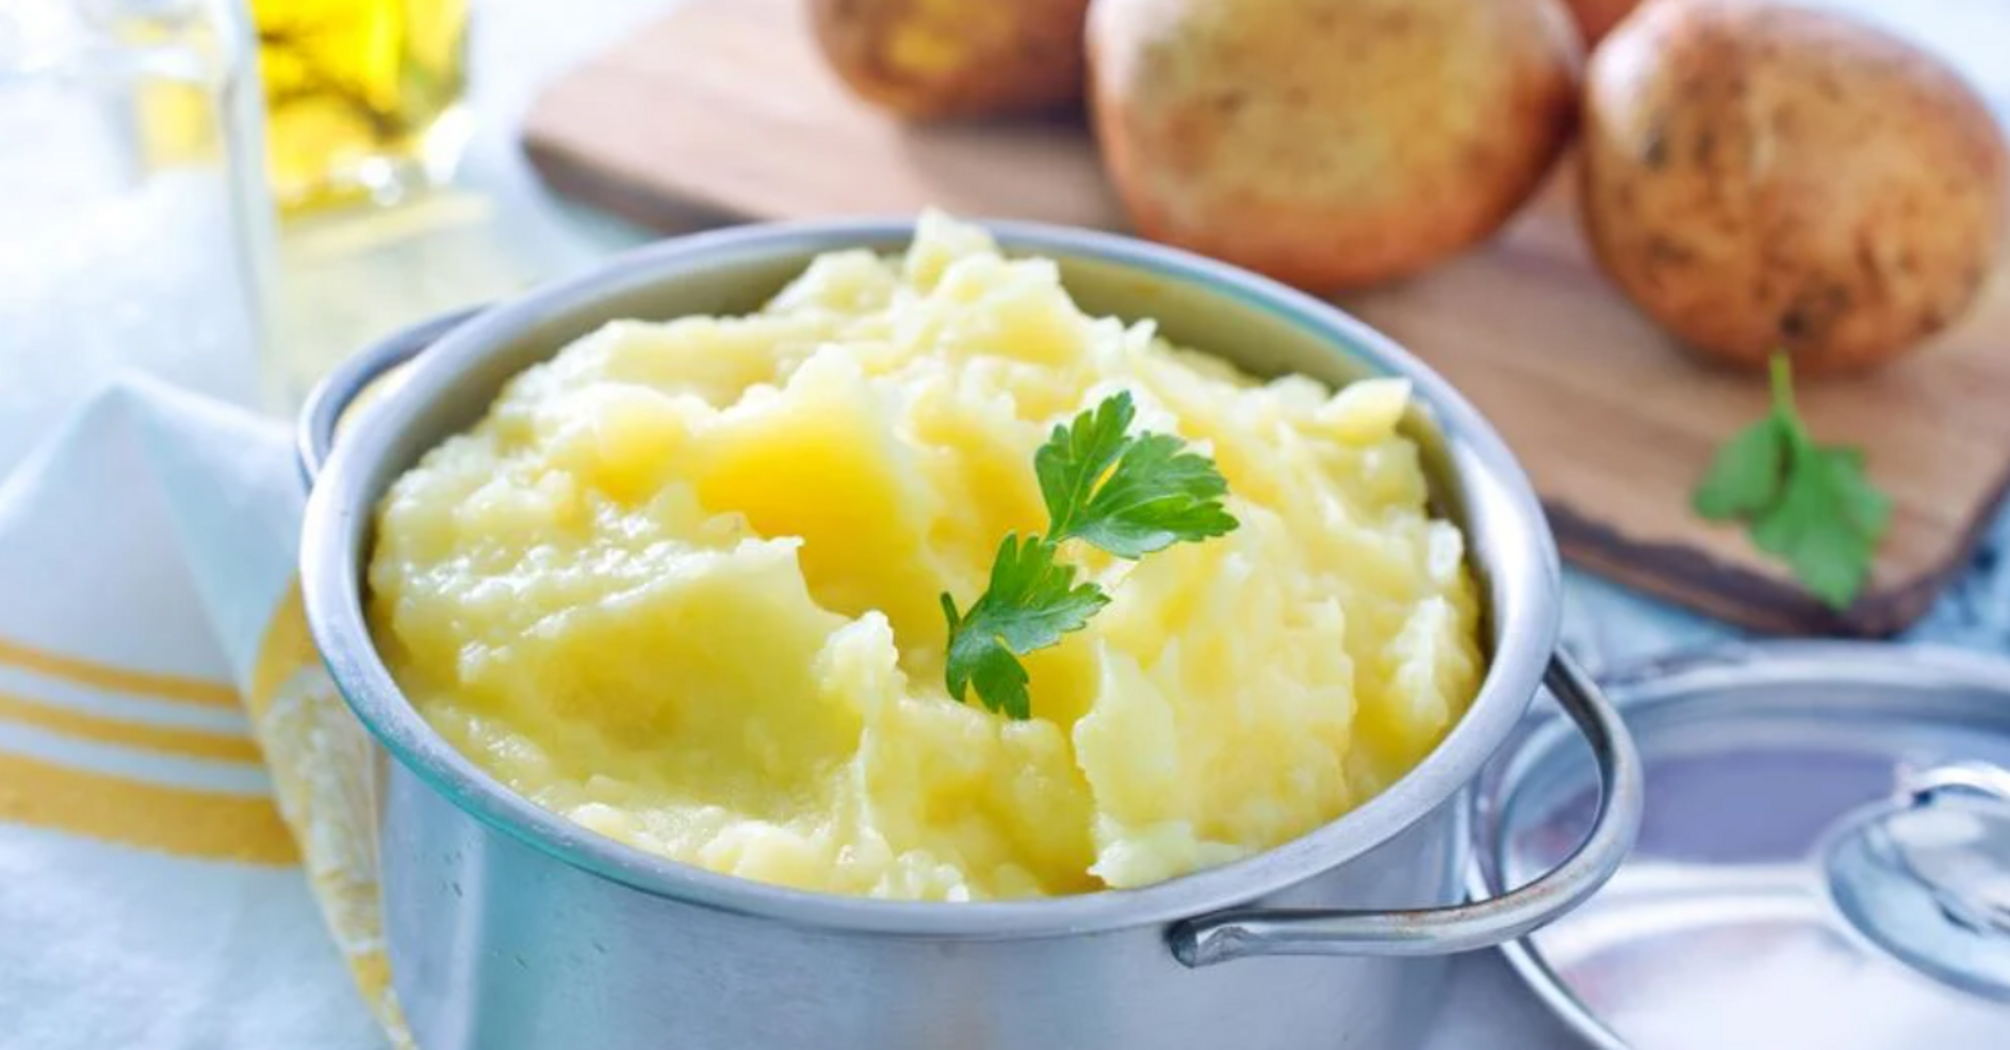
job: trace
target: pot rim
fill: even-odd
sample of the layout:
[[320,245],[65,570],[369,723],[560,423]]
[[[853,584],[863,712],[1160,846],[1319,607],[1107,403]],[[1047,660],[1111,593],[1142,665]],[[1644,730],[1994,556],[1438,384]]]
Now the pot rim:
[[329,673],[352,710],[390,755],[463,812],[555,860],[652,895],[811,928],[904,937],[1010,939],[1069,935],[1174,921],[1251,902],[1331,869],[1389,840],[1472,782],[1533,701],[1559,631],[1561,576],[1555,542],[1531,483],[1495,431],[1451,385],[1390,339],[1332,305],[1263,277],[1191,253],[1119,235],[1017,221],[968,220],[990,231],[1008,253],[1076,258],[1137,269],[1224,295],[1292,324],[1382,374],[1408,378],[1420,407],[1440,433],[1464,507],[1467,559],[1486,595],[1484,623],[1491,628],[1487,673],[1465,714],[1421,762],[1368,801],[1296,839],[1242,859],[1139,888],[1024,900],[957,902],[886,900],[793,889],[695,867],[601,836],[501,785],[437,734],[403,696],[376,652],[362,609],[363,553],[378,493],[367,490],[369,466],[391,453],[396,438],[483,358],[541,320],[728,262],[801,258],[840,248],[905,246],[912,239],[916,220],[868,218],[755,224],[673,238],[627,252],[580,276],[547,284],[483,311],[453,329],[413,362],[395,389],[350,422],[307,499],[300,568],[308,623]]

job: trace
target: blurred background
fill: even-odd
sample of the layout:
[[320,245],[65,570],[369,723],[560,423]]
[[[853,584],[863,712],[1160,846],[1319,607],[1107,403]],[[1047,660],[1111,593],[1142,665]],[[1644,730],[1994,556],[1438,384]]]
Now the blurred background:
[[0,135],[15,145],[0,153],[0,476],[107,374],[134,366],[208,393],[283,414],[325,368],[367,340],[447,306],[481,301],[579,266],[644,234],[556,202],[523,164],[514,129],[539,84],[666,5],[636,2],[466,4],[463,0],[259,0],[5,0],[0,3]]

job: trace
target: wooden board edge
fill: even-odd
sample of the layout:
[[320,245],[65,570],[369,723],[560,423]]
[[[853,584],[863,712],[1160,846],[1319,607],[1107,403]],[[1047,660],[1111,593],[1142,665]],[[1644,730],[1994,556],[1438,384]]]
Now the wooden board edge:
[[669,234],[688,232],[711,226],[733,225],[752,221],[752,216],[694,203],[675,203],[659,192],[613,174],[601,166],[583,162],[566,149],[545,139],[525,135],[521,140],[527,162],[551,190],[570,201],[592,201],[591,206],[653,231]]
[[1834,635],[1880,639],[1899,634],[1917,622],[1972,559],[2010,496],[2010,468],[2006,468],[1993,483],[1959,538],[1940,561],[1917,575],[1867,590],[1849,609],[1837,612],[1792,583],[1714,558],[1698,548],[1633,538],[1557,500],[1544,499],[1544,510],[1566,561],[1643,592],[1738,627],[1776,635]]
[[[1702,550],[1673,543],[1637,539],[1556,501],[1544,500],[1544,511],[1566,562],[1654,597],[1735,626],[1769,634],[1843,634],[1868,637],[1880,636],[1864,619],[1837,613],[1799,589],[1710,556]],[[1881,598],[1867,595],[1852,608],[1852,613]]]

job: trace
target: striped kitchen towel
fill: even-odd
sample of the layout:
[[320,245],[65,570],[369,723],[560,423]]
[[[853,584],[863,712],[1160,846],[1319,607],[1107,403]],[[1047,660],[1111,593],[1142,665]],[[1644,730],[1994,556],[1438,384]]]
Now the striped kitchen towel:
[[0,1019],[0,1047],[30,1050],[354,1050],[407,1042],[389,987],[378,922],[373,820],[376,766],[365,737],[320,670],[300,614],[293,569],[302,498],[283,427],[143,379],[114,382],[0,483]]

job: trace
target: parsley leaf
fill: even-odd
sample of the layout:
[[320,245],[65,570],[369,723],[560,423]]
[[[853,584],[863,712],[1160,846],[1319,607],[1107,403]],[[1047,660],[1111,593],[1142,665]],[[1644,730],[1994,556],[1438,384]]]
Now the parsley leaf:
[[1085,507],[1096,484],[1123,453],[1132,440],[1126,432],[1135,417],[1134,406],[1128,390],[1108,398],[1093,411],[1079,414],[1069,426],[1056,426],[1046,444],[1037,449],[1033,462],[1053,535],[1067,536],[1078,510]]
[[1868,528],[1859,516],[1858,501],[1883,501],[1883,497],[1865,486],[1850,456],[1842,450],[1806,448],[1787,482],[1779,501],[1755,518],[1751,530],[1753,541],[1761,550],[1782,557],[1810,590],[1835,608],[1846,608],[1867,578],[1876,540],[1889,504],[1883,504]]
[[1693,497],[1694,508],[1703,517],[1713,520],[1734,520],[1763,510],[1778,501],[1783,482],[1784,466],[1791,442],[1791,433],[1776,415],[1770,415],[1743,430],[1720,449]]
[[1767,417],[1736,435],[1719,451],[1691,499],[1695,510],[1704,518],[1747,522],[1754,545],[1784,562],[1809,591],[1836,610],[1847,608],[1868,580],[1877,545],[1889,526],[1891,501],[1871,485],[1864,471],[1864,456],[1859,448],[1817,445],[1798,416],[1793,398],[1789,363],[1778,354],[1772,361],[1773,406]]
[[1030,702],[1026,688],[1029,677],[1016,657],[1057,643],[1063,634],[1081,629],[1110,599],[1093,583],[1074,584],[1074,569],[1055,560],[1056,545],[1039,537],[1008,535],[997,552],[986,591],[961,615],[947,592],[940,599],[951,630],[946,675],[949,692],[963,702],[967,685],[974,684],[980,701],[988,708],[1022,720],[1030,717]]
[[1071,427],[1056,427],[1048,443],[1036,452],[1035,469],[1050,518],[1049,536],[1056,542],[1077,537],[1115,556],[1134,559],[1181,541],[1197,541],[1229,532],[1239,524],[1219,503],[1228,486],[1210,459],[1185,450],[1179,438],[1163,434],[1125,435],[1135,413],[1128,391],[1106,400],[1095,412],[1079,415]]
[[1181,541],[1196,541],[1227,533],[1239,525],[1221,504],[1228,486],[1210,459],[1186,450],[1178,438],[1161,434],[1128,435],[1136,411],[1129,392],[1120,392],[1055,431],[1034,456],[1034,468],[1050,520],[1045,537],[1008,535],[996,554],[986,592],[961,613],[949,593],[940,598],[950,632],[944,682],[960,703],[972,686],[985,707],[1021,721],[1030,717],[1029,677],[1018,657],[1058,643],[1064,634],[1080,629],[1111,599],[1094,583],[1075,584],[1073,568],[1056,560],[1061,541],[1078,538],[1119,558],[1134,559]]

